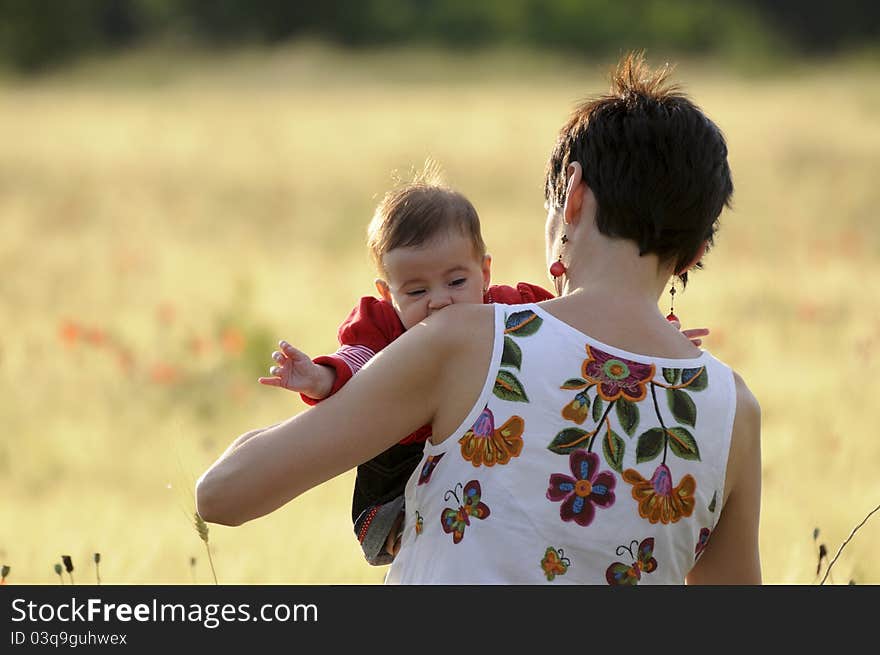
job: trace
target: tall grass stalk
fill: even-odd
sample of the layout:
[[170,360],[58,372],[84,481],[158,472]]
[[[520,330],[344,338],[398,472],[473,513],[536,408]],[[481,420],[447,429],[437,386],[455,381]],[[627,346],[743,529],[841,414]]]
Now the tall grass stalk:
[[847,538],[843,542],[826,570],[825,575],[820,583],[820,586],[824,584],[829,575],[831,570],[844,548],[849,543],[856,533],[870,518],[873,514],[880,510],[880,504],[866,515],[864,519],[855,527]]
[[197,511],[194,514],[194,524],[201,540],[205,543],[208,558],[215,584],[218,584],[217,578],[213,562],[209,544],[209,530],[207,524]]

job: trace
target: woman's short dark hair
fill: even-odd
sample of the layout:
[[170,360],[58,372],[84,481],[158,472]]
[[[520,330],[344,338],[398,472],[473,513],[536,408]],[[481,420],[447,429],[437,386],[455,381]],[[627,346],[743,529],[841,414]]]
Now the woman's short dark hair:
[[585,180],[597,201],[597,227],[602,234],[633,240],[638,245],[641,255],[656,253],[663,263],[673,262],[675,271],[686,285],[688,273],[681,271],[696,255],[703,241],[712,244],[722,208],[730,205],[733,188],[725,140],[719,128],[676,86],[668,83],[669,66],[653,71],[645,64],[643,53],[630,53],[621,60],[612,76],[610,94],[581,103],[562,128],[546,168],[545,198],[552,207],[562,207],[565,200],[567,167],[573,162],[581,163]]

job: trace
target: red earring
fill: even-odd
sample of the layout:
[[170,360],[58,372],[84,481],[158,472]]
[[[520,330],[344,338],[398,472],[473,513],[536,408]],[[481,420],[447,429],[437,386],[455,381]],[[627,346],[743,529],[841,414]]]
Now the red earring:
[[674,313],[674,296],[676,292],[673,280],[670,290],[671,301],[670,309],[670,313],[665,317],[669,321],[679,321],[678,317]]
[[[560,277],[566,273],[566,268],[562,260],[562,256],[560,253],[558,260],[551,265],[549,270],[551,275],[555,278]],[[568,243],[568,239],[566,235],[562,235],[561,240],[562,244]]]

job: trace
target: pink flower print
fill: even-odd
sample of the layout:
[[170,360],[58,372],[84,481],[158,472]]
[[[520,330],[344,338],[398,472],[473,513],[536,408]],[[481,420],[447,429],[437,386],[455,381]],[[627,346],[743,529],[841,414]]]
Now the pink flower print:
[[582,369],[583,376],[590,381],[598,385],[598,395],[606,401],[614,401],[621,397],[632,402],[638,402],[646,397],[646,385],[653,379],[656,367],[652,364],[644,364],[611,355],[588,345],[586,349],[588,359],[584,361]]

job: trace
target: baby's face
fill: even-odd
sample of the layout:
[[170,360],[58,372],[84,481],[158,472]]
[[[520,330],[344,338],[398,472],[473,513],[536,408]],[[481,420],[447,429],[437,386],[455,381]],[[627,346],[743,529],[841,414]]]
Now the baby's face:
[[388,281],[376,280],[377,288],[384,299],[393,305],[406,329],[410,329],[431,314],[451,304],[462,303],[482,304],[485,289],[489,287],[491,258],[487,255],[480,257],[474,252],[473,244],[468,237],[454,232],[445,235],[440,235],[419,247],[402,247],[391,250],[384,255],[383,264]]

